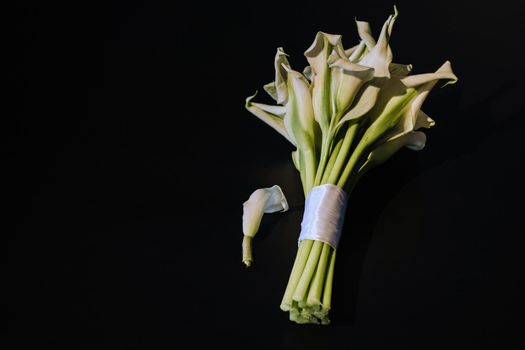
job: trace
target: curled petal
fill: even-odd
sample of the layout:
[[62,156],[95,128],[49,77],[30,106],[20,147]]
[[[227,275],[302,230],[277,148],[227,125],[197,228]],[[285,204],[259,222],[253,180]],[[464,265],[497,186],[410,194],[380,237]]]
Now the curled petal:
[[451,65],[449,61],[446,61],[436,72],[409,76],[403,78],[402,81],[404,85],[408,88],[412,87],[416,88],[425,84],[431,83],[435,84],[438,80],[443,79],[448,80],[444,86],[450,84],[456,83],[458,79],[456,75],[453,73]]
[[360,37],[366,45],[368,49],[369,50],[373,50],[372,49],[376,44],[376,42],[372,35],[370,24],[367,22],[355,20],[358,29],[358,33]]
[[264,90],[279,104],[283,104],[286,103],[288,97],[287,92],[287,88],[286,84],[287,78],[286,69],[283,67],[290,67],[287,57],[288,56],[283,49],[279,47],[276,53],[274,62],[275,74],[275,81],[264,86]]

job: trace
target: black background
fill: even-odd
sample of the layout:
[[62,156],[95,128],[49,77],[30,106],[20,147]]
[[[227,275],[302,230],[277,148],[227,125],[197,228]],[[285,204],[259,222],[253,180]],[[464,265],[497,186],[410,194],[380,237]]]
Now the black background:
[[[460,81],[455,85],[433,90],[423,109],[438,122],[428,133],[427,147],[419,153],[403,150],[387,163],[368,174],[352,195],[337,263],[331,327],[293,325],[278,307],[293,260],[304,203],[298,177],[290,160],[291,145],[244,109],[244,99],[273,79],[273,57],[277,46],[284,46],[293,67],[301,71],[306,62],[302,54],[319,30],[343,34],[345,47],[358,42],[353,17],[371,22],[375,36],[393,7],[389,1],[220,3],[213,5],[196,2],[180,5],[151,2],[122,2],[59,4],[18,2],[13,51],[15,66],[8,69],[14,92],[15,114],[4,114],[2,127],[5,218],[9,228],[3,236],[3,342],[50,344],[69,347],[119,345],[149,348],[189,341],[188,349],[206,342],[215,346],[238,345],[248,348],[350,348],[354,349],[474,347],[489,343],[505,347],[518,339],[524,309],[518,308],[523,278],[523,199],[524,71],[522,13],[512,0],[492,3],[449,1],[397,1],[400,13],[391,42],[396,62],[414,64],[414,74],[433,71],[449,58]],[[255,262],[251,270],[243,267],[240,257],[242,203],[254,189],[279,183],[292,204],[289,213],[266,215],[254,245]],[[271,102],[261,94],[258,101]]]

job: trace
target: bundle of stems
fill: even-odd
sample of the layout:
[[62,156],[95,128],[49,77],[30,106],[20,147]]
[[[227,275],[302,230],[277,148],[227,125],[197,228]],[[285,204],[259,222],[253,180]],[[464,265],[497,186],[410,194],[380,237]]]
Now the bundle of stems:
[[[276,130],[296,147],[291,158],[300,174],[305,196],[315,187],[326,184],[336,185],[349,195],[361,177],[371,168],[385,161],[404,146],[413,150],[421,150],[426,144],[426,135],[417,129],[433,127],[434,121],[421,110],[422,103],[438,80],[443,79],[447,81],[445,85],[458,81],[447,60],[435,73],[411,75],[412,65],[392,63],[392,52],[389,45],[392,29],[399,12],[394,8],[394,14],[390,15],[384,24],[377,41],[373,38],[369,23],[361,21],[356,21],[360,42],[355,46],[345,50],[342,45],[341,36],[319,32],[310,48],[304,53],[309,63],[302,74],[292,69],[282,48],[278,48],[275,58],[275,80],[263,87],[278,105],[270,105],[252,102],[255,95],[246,100],[247,109]],[[328,324],[332,293],[336,255],[336,249],[324,242],[305,239],[300,242],[289,280],[280,306],[283,311],[289,312],[290,319],[298,323]]]

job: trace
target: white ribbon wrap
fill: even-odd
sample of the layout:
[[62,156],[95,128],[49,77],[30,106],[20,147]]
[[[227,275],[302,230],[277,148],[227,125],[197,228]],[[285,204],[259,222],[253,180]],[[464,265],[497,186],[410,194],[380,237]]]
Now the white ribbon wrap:
[[347,196],[345,192],[337,186],[330,184],[324,184],[313,188],[308,194],[305,201],[305,207],[303,219],[301,225],[301,232],[299,238],[299,243],[303,240],[307,239],[320,241],[328,244],[335,249],[337,248],[340,238],[344,221],[347,201]]

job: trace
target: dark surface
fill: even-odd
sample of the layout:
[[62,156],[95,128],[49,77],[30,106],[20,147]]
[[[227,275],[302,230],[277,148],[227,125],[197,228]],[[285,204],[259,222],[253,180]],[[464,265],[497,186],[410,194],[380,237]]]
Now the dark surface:
[[[413,64],[417,73],[433,71],[449,58],[461,82],[432,92],[423,109],[438,121],[423,152],[402,151],[389,162],[367,175],[352,195],[336,268],[332,316],[334,324],[328,327],[300,326],[290,323],[278,307],[293,261],[303,205],[300,183],[290,159],[291,145],[243,109],[244,98],[273,79],[273,58],[276,46],[283,46],[298,71],[307,63],[302,55],[319,30],[342,34],[346,47],[357,41],[353,17],[370,21],[376,35],[391,10],[390,2],[304,2],[295,5],[269,1],[239,6],[223,2],[212,6],[196,3],[177,7],[148,2],[107,3],[103,6],[28,4],[18,5],[14,55],[16,66],[8,71],[15,87],[15,115],[4,114],[2,127],[4,188],[8,228],[2,236],[3,288],[3,342],[48,344],[72,348],[116,344],[149,348],[162,344],[175,345],[185,341],[218,345],[239,344],[246,348],[386,349],[476,348],[488,342],[508,349],[522,329],[523,311],[518,305],[523,293],[523,242],[524,74],[522,14],[512,1],[499,1],[490,6],[455,1],[423,2],[397,1],[400,12],[391,43],[396,62]],[[281,184],[293,208],[286,214],[268,214],[254,243],[255,265],[249,270],[240,265],[241,205],[255,188]]]

